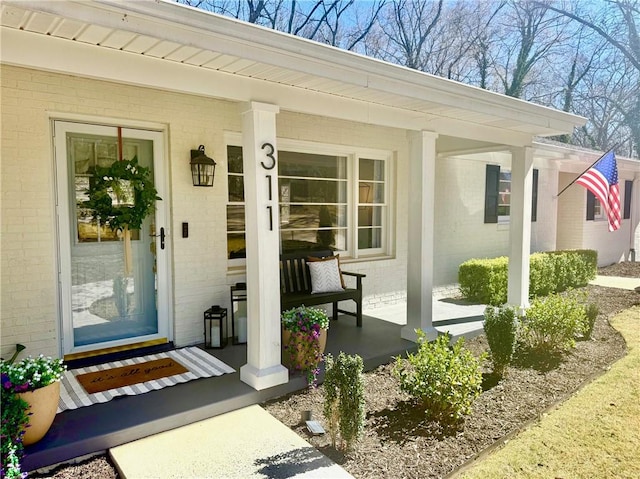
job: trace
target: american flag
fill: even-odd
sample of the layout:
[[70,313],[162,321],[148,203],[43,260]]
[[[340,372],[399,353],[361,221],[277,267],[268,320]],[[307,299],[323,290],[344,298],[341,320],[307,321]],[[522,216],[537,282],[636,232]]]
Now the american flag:
[[609,231],[613,232],[619,228],[621,220],[620,199],[618,180],[618,171],[615,156],[613,151],[609,151],[587,171],[580,176],[576,182],[591,191],[607,211],[609,224]]

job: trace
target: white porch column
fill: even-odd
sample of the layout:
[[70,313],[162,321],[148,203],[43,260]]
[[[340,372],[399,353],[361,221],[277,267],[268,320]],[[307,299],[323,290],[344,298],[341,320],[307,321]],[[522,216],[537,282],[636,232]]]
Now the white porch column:
[[409,179],[408,244],[407,293],[407,325],[402,328],[401,337],[415,342],[417,338],[415,330],[420,329],[426,333],[429,341],[437,338],[437,332],[432,324],[433,259],[434,255],[435,179],[436,141],[438,134],[426,131],[413,131],[409,133],[410,155]]
[[528,307],[529,303],[529,263],[531,236],[532,181],[533,177],[533,147],[523,147],[512,149],[511,174],[510,225],[510,245],[508,283],[508,303],[515,306]]
[[280,108],[275,105],[251,102],[244,105],[242,111],[242,132],[246,235],[247,315],[247,364],[241,367],[240,376],[242,381],[259,390],[288,382],[288,371],[281,363],[280,288],[279,261],[279,223],[276,130],[276,115]]

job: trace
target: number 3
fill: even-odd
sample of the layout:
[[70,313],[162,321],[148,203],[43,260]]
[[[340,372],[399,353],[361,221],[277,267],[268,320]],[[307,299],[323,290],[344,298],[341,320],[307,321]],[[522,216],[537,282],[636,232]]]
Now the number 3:
[[264,149],[268,149],[270,151],[265,156],[271,160],[271,163],[268,167],[265,163],[261,161],[261,164],[264,169],[269,170],[270,170],[274,168],[276,164],[276,160],[274,156],[275,149],[271,143],[264,143],[261,148],[264,150]]

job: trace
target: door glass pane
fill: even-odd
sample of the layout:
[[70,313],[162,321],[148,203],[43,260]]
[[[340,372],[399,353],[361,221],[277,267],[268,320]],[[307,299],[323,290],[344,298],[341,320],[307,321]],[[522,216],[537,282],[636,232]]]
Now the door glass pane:
[[[114,231],[104,225],[92,209],[86,207],[87,193],[95,166],[108,167],[117,160],[118,150],[116,137],[72,133],[68,133],[66,139],[70,180],[69,204],[72,221],[71,247],[72,315],[74,346],[84,346],[159,333],[156,303],[155,251],[153,215],[149,215],[145,220],[141,231],[131,231],[132,268],[130,273],[125,272],[124,254],[126,241],[121,231]],[[124,138],[122,151],[124,161],[136,158],[141,166],[153,169],[153,141]],[[127,184],[122,184],[122,190],[112,197],[112,201],[128,202],[132,201],[132,195],[127,195]]]

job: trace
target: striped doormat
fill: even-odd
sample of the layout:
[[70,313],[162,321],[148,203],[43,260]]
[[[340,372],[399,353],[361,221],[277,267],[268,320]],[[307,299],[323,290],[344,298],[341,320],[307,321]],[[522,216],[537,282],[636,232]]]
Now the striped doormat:
[[[196,379],[222,375],[226,373],[233,373],[235,370],[210,354],[196,347],[189,347],[161,353],[71,370],[66,372],[61,381],[61,395],[57,412],[73,409],[94,404],[107,402],[117,396],[142,394]],[[81,375],[114,368],[120,368],[166,358],[170,358],[186,368],[186,372],[104,391],[91,394],[87,392],[76,378]]]

